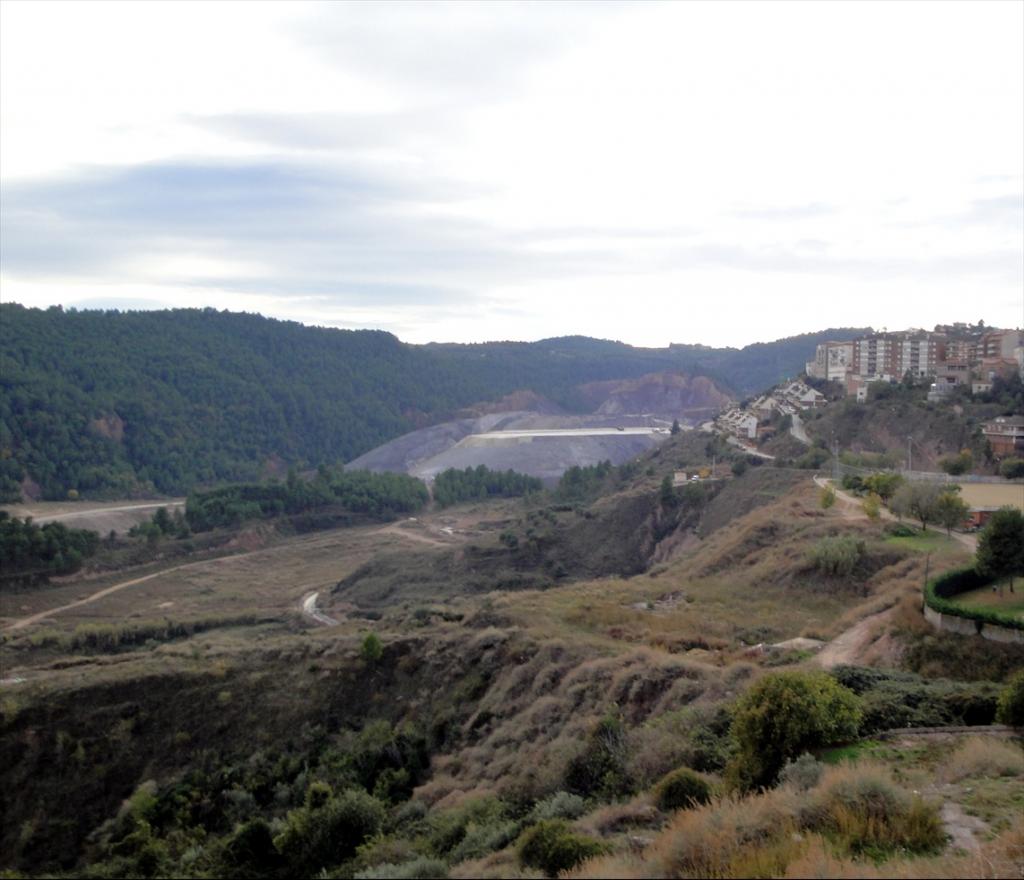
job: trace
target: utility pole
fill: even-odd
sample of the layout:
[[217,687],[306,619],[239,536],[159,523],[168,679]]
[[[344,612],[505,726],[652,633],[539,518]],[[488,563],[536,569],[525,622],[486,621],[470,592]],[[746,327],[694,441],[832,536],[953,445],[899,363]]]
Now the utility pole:
[[925,599],[928,581],[930,569],[930,557],[931,553],[929,552],[926,556],[926,562],[924,582],[922,590],[922,612],[926,603]]

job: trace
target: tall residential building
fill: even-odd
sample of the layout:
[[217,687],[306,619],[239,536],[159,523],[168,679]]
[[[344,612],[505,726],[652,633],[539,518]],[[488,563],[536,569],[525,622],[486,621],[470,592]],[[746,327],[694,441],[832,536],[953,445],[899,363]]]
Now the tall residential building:
[[894,362],[896,376],[901,378],[908,373],[918,378],[935,374],[938,364],[946,359],[946,341],[944,336],[922,333],[913,335],[903,335],[898,339]]
[[898,377],[896,351],[897,341],[892,335],[876,335],[860,338],[854,342],[854,374],[863,378],[876,377]]
[[808,376],[821,379],[843,382],[847,374],[853,370],[854,358],[854,345],[853,341],[841,342],[834,342],[830,341],[817,345],[814,361],[807,362],[805,371]]
[[985,333],[978,344],[976,356],[978,360],[985,358],[999,358],[1014,359],[1016,349],[1024,344],[1021,330],[1000,330],[996,329]]

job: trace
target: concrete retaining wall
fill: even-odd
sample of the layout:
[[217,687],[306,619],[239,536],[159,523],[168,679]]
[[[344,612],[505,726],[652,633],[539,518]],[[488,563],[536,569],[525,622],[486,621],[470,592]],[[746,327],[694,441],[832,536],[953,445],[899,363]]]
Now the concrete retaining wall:
[[1008,627],[949,614],[943,614],[925,605],[924,612],[925,619],[938,630],[952,632],[963,635],[979,635],[984,638],[994,641],[1020,644],[1024,645],[1024,631]]

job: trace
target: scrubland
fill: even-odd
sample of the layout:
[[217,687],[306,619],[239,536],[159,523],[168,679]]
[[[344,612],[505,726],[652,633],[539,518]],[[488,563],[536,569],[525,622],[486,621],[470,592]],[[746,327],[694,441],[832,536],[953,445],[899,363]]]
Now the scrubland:
[[[991,727],[1004,684],[1024,663],[1021,648],[933,632],[920,616],[923,577],[964,563],[965,548],[941,535],[896,539],[881,525],[823,510],[809,473],[752,467],[742,478],[659,499],[658,481],[675,468],[704,460],[688,437],[590,499],[509,501],[460,507],[387,527],[360,527],[295,537],[239,537],[238,555],[165,575],[4,636],[4,674],[25,679],[0,691],[4,813],[0,866],[30,876],[156,876],[543,877],[566,871],[577,877],[1019,877],[1024,858],[1024,752],[1014,732]],[[817,742],[794,754],[769,785],[744,785],[735,721],[757,684],[782,672],[828,681],[856,703],[856,733],[840,742]],[[80,580],[23,601],[33,611],[59,606],[93,588]],[[313,590],[338,626],[316,627],[299,615],[299,600]],[[818,640],[844,645],[840,659],[824,673],[814,652]],[[906,727],[936,727],[948,732],[925,736],[892,733]],[[693,799],[667,800],[668,790],[707,792]],[[364,647],[369,632],[381,640],[380,656]],[[698,780],[680,788],[681,767]],[[516,579],[495,588],[496,570]]]

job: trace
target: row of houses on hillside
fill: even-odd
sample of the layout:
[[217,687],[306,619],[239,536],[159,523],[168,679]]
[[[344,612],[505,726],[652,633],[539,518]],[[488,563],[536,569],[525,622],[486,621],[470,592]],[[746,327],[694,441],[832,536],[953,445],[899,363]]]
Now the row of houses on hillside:
[[806,375],[843,384],[848,395],[866,400],[867,385],[876,381],[899,381],[909,374],[916,379],[931,377],[934,383],[930,393],[932,399],[940,398],[955,388],[969,385],[975,393],[988,390],[996,376],[1008,378],[1015,374],[1024,376],[1024,334],[1021,330],[985,329],[980,325],[953,324],[937,326],[934,331],[914,330],[874,333],[853,340],[825,342],[817,346],[814,359],[806,364]]
[[800,380],[783,383],[745,406],[735,406],[721,413],[715,423],[719,430],[746,440],[756,439],[768,429],[768,423],[774,413],[792,416],[802,411],[819,408],[827,404],[826,397]]

